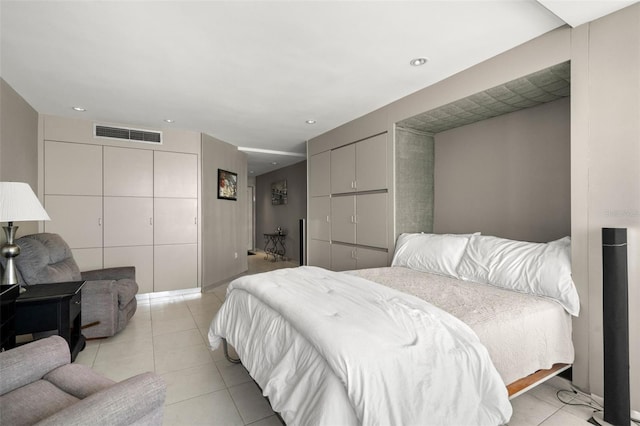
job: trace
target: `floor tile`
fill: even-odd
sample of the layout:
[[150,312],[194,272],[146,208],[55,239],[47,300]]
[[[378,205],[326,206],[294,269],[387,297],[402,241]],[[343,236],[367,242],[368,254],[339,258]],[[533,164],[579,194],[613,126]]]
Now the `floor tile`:
[[193,314],[192,316],[198,328],[204,328],[208,330],[209,327],[213,318],[214,318],[215,314],[210,314],[204,313],[206,314]]
[[99,343],[92,345],[88,344],[81,352],[79,352],[74,362],[80,364],[92,367],[99,348]]
[[201,345],[205,343],[198,329],[192,329],[157,335],[153,337],[153,348],[157,351],[166,352],[178,348]]
[[285,424],[275,415],[274,415],[264,419],[260,420],[256,422],[250,423],[250,426],[282,426]]
[[244,367],[240,364],[232,364],[225,360],[216,361],[216,365],[221,374],[226,385],[230,387],[242,384],[248,382],[252,381],[252,379]]
[[195,397],[221,390],[227,388],[214,363],[210,363],[188,368],[183,370],[162,374],[163,378],[167,384],[167,391],[165,405],[168,405]]
[[121,381],[125,379],[148,371],[153,372],[154,370],[154,362],[153,355],[141,354],[143,355],[133,355],[129,357],[110,362],[98,363],[94,363],[93,370],[115,381]]
[[243,426],[244,423],[238,412],[227,389],[215,392],[165,406],[163,426],[208,425]]
[[145,335],[133,340],[123,341],[116,340],[110,341],[105,341],[101,343],[94,361],[95,364],[102,364],[112,362],[130,357],[133,355],[145,355],[153,358],[153,342],[151,336]]
[[196,329],[197,327],[195,322],[190,314],[176,319],[156,320],[152,320],[152,332],[154,336],[164,334],[187,330],[192,329]]
[[253,381],[229,388],[229,391],[234,402],[245,424],[251,423],[261,419],[263,419],[273,415],[274,413],[266,399],[263,396],[257,385]]
[[592,417],[594,412],[596,411],[599,406],[591,402],[589,397],[580,395],[572,400],[570,404],[564,406],[561,410],[571,414],[583,420],[587,420]]
[[556,407],[561,408],[565,405],[563,401],[571,401],[574,397],[573,392],[561,392],[561,396],[562,400],[558,399],[558,393],[559,389],[543,383],[528,391],[527,394],[531,395]]
[[554,413],[560,409],[551,404],[541,400],[527,393],[526,393],[512,400],[513,414],[509,424],[510,426],[519,425],[538,425],[541,423]]
[[554,414],[542,423],[541,422],[541,426],[586,426],[591,424],[583,419],[574,415],[563,410],[561,410]]
[[165,351],[156,350],[154,353],[155,363],[155,371],[160,374],[169,372],[182,370],[187,368],[210,363],[212,360],[209,348],[202,344],[198,345],[179,348],[175,348]]

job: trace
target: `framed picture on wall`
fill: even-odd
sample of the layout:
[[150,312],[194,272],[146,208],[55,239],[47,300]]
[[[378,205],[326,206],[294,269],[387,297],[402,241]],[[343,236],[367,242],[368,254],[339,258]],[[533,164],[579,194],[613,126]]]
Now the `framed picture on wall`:
[[217,198],[220,199],[233,200],[237,200],[237,187],[238,185],[237,174],[226,170],[218,169],[218,191]]
[[272,183],[271,187],[272,199],[272,205],[278,205],[287,204],[287,180],[282,180],[277,182]]

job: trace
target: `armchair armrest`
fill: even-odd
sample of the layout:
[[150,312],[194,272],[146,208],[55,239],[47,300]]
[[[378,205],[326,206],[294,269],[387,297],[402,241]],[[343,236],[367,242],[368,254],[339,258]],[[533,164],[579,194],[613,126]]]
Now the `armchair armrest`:
[[125,267],[118,267],[95,270],[81,272],[82,280],[113,280],[128,279],[135,280],[135,266],[127,266]]
[[49,372],[59,367],[70,363],[70,356],[69,347],[66,341],[60,336],[52,336],[47,338],[38,340],[22,346],[0,353],[0,396],[13,390],[38,380],[45,376]]
[[117,425],[129,425],[163,407],[166,394],[166,384],[161,377],[153,373],[143,373],[118,383],[111,387],[95,393],[60,411],[38,423],[38,425],[87,425],[94,424]]
[[117,295],[117,290],[116,285],[114,280],[110,279],[105,279],[101,280],[87,280],[82,288],[82,293],[84,299],[85,296],[98,295]]

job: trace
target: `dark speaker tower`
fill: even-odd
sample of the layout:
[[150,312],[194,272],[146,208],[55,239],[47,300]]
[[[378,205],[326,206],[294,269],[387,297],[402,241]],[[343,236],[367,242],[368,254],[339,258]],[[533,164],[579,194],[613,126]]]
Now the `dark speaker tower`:
[[306,226],[306,219],[299,219],[299,230],[300,240],[299,238],[300,243],[299,252],[300,256],[299,263],[301,266],[306,264]]
[[631,424],[630,416],[629,345],[628,283],[627,260],[627,228],[602,228],[603,289],[603,329],[604,363],[604,412],[603,416],[604,424],[621,425],[626,426]]

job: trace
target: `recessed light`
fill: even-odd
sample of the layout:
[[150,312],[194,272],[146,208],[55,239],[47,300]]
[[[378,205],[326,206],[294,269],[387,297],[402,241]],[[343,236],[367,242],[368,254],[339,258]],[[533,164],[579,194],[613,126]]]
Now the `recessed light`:
[[279,163],[275,162],[270,163],[273,165],[277,165]]
[[248,173],[253,174],[254,174],[254,171],[252,170]]
[[86,110],[85,108],[77,106],[72,107],[73,110],[80,112],[85,112]]
[[423,57],[418,57],[420,58],[415,58],[410,61],[410,65],[413,66],[421,66],[427,63],[428,59],[429,58]]
[[165,119],[163,120],[167,123],[174,123],[174,120],[172,119]]
[[306,120],[306,124],[315,124],[316,122],[316,120],[310,119],[308,120]]

